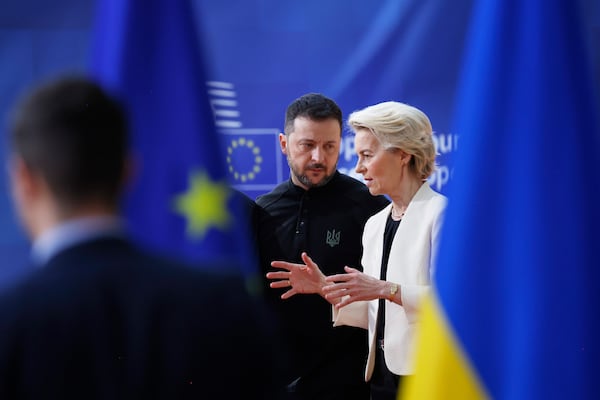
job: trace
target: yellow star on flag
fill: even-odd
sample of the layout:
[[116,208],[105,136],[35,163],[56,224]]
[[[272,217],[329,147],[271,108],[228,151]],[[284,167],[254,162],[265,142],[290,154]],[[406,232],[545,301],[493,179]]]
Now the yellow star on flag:
[[231,217],[227,208],[227,200],[231,193],[227,185],[221,182],[213,182],[207,174],[203,171],[194,171],[190,177],[190,185],[187,192],[178,195],[175,199],[175,208],[177,212],[185,217],[187,221],[187,229],[188,235],[197,238],[202,238],[208,230],[213,227],[224,231],[230,223]]

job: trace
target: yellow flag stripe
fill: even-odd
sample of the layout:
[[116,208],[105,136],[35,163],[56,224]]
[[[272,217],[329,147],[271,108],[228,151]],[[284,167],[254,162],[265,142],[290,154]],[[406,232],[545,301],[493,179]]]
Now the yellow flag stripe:
[[434,296],[429,296],[424,302],[421,309],[421,323],[417,343],[417,353],[415,374],[403,380],[402,387],[398,395],[399,400],[417,399],[421,400],[438,399],[485,399],[489,398],[464,354],[451,329],[437,300]]

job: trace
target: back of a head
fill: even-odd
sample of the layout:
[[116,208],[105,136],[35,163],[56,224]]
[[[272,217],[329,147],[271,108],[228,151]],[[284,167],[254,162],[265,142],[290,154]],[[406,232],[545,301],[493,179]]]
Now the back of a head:
[[119,104],[111,98],[96,84],[85,78],[70,77],[56,80],[38,87],[26,95],[16,109],[13,117],[12,142],[14,153],[24,161],[28,168],[43,178],[53,194],[64,206],[75,206],[89,200],[100,201],[116,204],[122,183],[127,147],[127,131],[124,113]]
[[285,122],[285,134],[293,133],[294,124],[294,120],[299,117],[303,117],[315,121],[322,121],[328,119],[334,119],[338,121],[340,125],[340,135],[342,127],[342,112],[338,105],[331,99],[319,93],[308,93],[294,100],[286,109]]
[[353,132],[359,129],[369,129],[385,148],[398,148],[412,155],[410,166],[415,175],[422,179],[428,178],[435,169],[435,160],[436,152],[432,137],[433,133],[431,123],[426,114],[417,108],[404,103],[392,101],[387,101],[370,106],[352,113],[348,119],[348,125]]

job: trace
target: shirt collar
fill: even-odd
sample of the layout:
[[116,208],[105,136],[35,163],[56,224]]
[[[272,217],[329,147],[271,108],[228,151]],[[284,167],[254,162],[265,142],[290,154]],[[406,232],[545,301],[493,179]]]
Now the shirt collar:
[[123,227],[121,222],[118,218],[110,216],[96,216],[74,219],[63,223],[45,232],[37,239],[33,243],[31,252],[33,260],[37,265],[42,265],[59,252],[74,245],[94,239],[103,236],[123,236]]
[[292,180],[291,175],[288,181],[288,186],[297,193],[302,194],[308,192],[313,193],[321,191],[326,191],[333,186],[332,184],[337,181],[340,174],[341,173],[336,169],[332,177],[326,184],[322,186],[309,188],[308,190],[302,187],[295,184]]

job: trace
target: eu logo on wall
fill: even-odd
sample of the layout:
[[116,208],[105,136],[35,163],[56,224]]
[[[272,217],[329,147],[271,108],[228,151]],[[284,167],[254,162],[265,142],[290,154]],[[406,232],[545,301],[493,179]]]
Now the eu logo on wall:
[[281,166],[282,158],[278,140],[279,131],[275,129],[253,128],[244,128],[239,110],[237,91],[233,82],[222,81],[206,81],[210,105],[214,115],[215,125],[218,129],[225,152],[223,157],[226,161],[229,181],[233,187],[246,193],[251,192],[259,193],[269,191],[282,180],[283,174]]
[[281,162],[281,153],[277,139],[278,135],[277,129],[264,129],[240,128],[238,129],[223,129],[218,131],[222,135],[228,174],[233,186],[243,191],[267,191],[282,180]]

